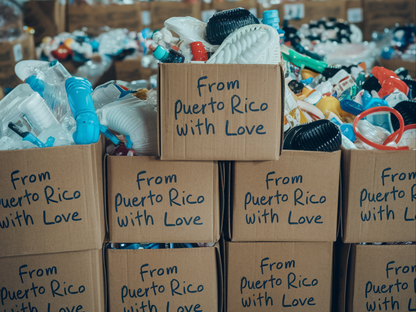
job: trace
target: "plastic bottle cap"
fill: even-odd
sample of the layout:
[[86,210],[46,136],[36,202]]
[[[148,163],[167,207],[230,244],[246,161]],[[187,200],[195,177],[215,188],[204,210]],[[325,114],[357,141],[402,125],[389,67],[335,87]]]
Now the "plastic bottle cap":
[[264,19],[277,18],[275,17],[279,18],[279,14],[278,10],[268,10],[263,12],[263,19]]
[[158,46],[153,53],[153,55],[156,59],[161,60],[167,57],[168,53],[169,54],[163,47],[159,46]]

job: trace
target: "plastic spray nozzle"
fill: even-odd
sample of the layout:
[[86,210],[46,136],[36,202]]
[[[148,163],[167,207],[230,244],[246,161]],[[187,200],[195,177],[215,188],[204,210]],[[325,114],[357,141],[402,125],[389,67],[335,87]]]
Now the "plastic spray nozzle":
[[106,126],[99,124],[100,133],[104,134],[107,138],[111,140],[114,145],[117,146],[120,144],[120,140],[112,133],[111,132]]
[[76,130],[73,134],[73,139],[76,144],[89,144],[98,142],[100,133],[98,116],[97,117],[91,95],[92,89],[91,83],[86,79],[78,77],[71,77],[66,80],[65,85],[71,110],[76,121]]
[[284,45],[281,45],[281,49],[282,55],[284,60],[292,63],[298,67],[302,68],[307,67],[317,72],[322,73],[328,66],[328,64],[324,62],[316,60],[301,54],[291,49],[290,49]]
[[27,83],[31,87],[33,91],[38,92],[43,98],[44,87],[45,89],[44,83],[42,80],[38,79],[35,75],[31,75],[25,79],[25,83]]
[[29,132],[27,131],[24,132],[19,129],[14,123],[11,122],[7,125],[10,129],[21,137],[23,141],[27,141],[32,143],[40,148],[48,147],[52,147],[54,143],[55,139],[53,137],[49,137],[46,142],[47,143],[42,143],[39,139]]

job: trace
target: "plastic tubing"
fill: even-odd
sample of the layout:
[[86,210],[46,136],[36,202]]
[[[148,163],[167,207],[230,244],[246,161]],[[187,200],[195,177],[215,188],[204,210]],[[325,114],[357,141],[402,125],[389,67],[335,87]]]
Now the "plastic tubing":
[[353,127],[355,134],[361,141],[370,146],[380,150],[409,150],[409,146],[398,147],[394,147],[382,145],[373,142],[365,138],[357,129],[357,125],[358,121],[370,114],[377,112],[382,112],[387,111],[393,113],[398,119],[400,124],[400,128],[397,132],[397,136],[394,142],[398,143],[400,140],[403,134],[405,126],[404,125],[404,121],[400,113],[396,110],[392,108],[388,107],[373,107],[356,116],[353,123]]
[[[383,144],[384,145],[386,145],[392,142],[396,137],[399,133],[400,129],[393,133],[389,136],[387,138]],[[404,126],[404,132],[411,129],[416,129],[416,124],[412,124]]]

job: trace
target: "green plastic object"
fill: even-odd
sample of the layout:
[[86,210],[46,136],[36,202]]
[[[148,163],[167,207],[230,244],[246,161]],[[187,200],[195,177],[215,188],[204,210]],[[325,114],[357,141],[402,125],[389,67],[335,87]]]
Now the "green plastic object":
[[291,49],[290,49],[283,45],[281,45],[281,49],[283,58],[285,61],[290,62],[296,66],[300,67],[302,70],[305,66],[317,72],[322,73],[328,66],[328,64],[324,62],[313,59],[307,56],[301,54]]

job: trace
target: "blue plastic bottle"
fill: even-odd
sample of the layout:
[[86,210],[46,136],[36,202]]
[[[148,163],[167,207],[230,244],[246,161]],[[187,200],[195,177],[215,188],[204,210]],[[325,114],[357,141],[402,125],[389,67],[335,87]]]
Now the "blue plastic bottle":
[[281,43],[285,41],[284,37],[285,33],[285,31],[281,29],[280,30],[279,23],[280,22],[278,10],[268,10],[263,12],[263,16],[262,23],[270,26],[276,29],[276,30],[279,34],[281,38]]
[[69,102],[74,118],[76,121],[76,130],[73,134],[73,139],[76,144],[89,144],[98,142],[100,133],[99,126],[99,121],[96,113],[91,95],[92,89],[91,83],[86,79],[78,77],[71,77],[66,80],[65,85]]
[[153,56],[161,62],[164,63],[184,63],[185,59],[185,57],[180,53],[172,49],[167,50],[160,46],[159,45],[153,53]]

